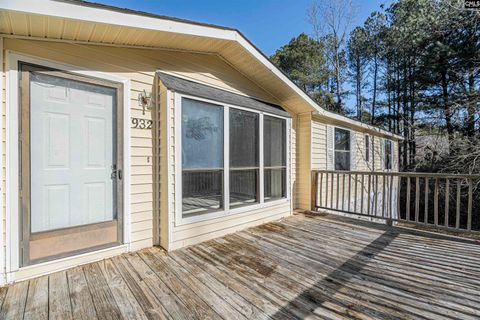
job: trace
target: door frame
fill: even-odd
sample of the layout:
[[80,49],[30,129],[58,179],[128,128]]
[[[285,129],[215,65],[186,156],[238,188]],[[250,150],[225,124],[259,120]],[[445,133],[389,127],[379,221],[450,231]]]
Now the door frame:
[[[6,138],[5,136],[7,154],[6,161],[6,262],[7,283],[16,280],[15,274],[19,271],[24,271],[28,274],[28,270],[35,268],[46,270],[76,266],[80,261],[87,262],[91,259],[98,259],[99,254],[107,256],[109,252],[128,251],[130,244],[130,179],[131,175],[130,154],[130,79],[99,71],[92,71],[82,67],[62,63],[8,50],[5,53],[7,83],[6,98]],[[114,82],[122,84],[123,88],[122,96],[123,122],[118,124],[123,132],[123,226],[122,230],[123,238],[123,244],[115,247],[84,253],[23,267],[20,267],[20,237],[21,227],[20,223],[19,176],[20,172],[19,163],[19,139],[18,128],[20,111],[19,78],[19,63],[31,64],[76,75]]]
[[[20,100],[20,160],[20,206],[21,210],[20,217],[21,247],[21,266],[27,266],[68,256],[123,244],[123,175],[118,179],[116,174],[115,195],[113,207],[116,212],[116,218],[112,220],[84,225],[74,226],[35,233],[31,233],[31,212],[32,208],[31,199],[31,150],[30,146],[31,124],[30,118],[31,106],[30,77],[32,73],[42,74],[68,80],[114,89],[116,93],[116,98],[113,102],[112,118],[115,131],[113,135],[114,143],[113,147],[116,152],[115,159],[116,169],[123,174],[123,100],[123,84],[118,82],[78,75],[59,70],[20,62],[19,67],[20,76],[19,85],[21,89]],[[39,240],[70,233],[73,237],[75,233],[93,231],[102,228],[112,227],[115,219],[117,223],[117,241],[106,244],[99,244],[86,248],[32,260],[30,256],[30,241]],[[82,241],[82,235],[77,233],[77,243]]]

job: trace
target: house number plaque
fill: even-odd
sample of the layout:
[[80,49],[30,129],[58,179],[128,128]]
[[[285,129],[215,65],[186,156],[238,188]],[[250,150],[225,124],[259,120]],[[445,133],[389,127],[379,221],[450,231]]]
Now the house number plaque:
[[152,129],[153,123],[153,121],[151,120],[139,118],[132,117],[131,120],[131,127],[137,129]]

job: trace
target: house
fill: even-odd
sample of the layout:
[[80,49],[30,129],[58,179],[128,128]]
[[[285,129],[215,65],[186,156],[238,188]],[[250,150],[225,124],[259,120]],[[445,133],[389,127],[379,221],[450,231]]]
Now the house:
[[279,70],[250,42],[237,30],[80,1],[54,1],[0,0],[0,45],[2,108],[2,171],[0,276],[3,284],[30,278],[154,245],[173,250],[291,215],[296,210],[309,210],[311,203],[311,170],[394,171],[398,170],[398,136],[322,109]]

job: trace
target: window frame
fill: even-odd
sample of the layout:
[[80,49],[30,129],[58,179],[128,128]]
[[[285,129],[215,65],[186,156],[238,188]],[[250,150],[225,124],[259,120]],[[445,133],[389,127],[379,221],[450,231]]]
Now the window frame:
[[[343,127],[337,126],[333,126],[333,135],[332,139],[333,149],[333,169],[336,171],[344,171],[346,172],[351,171],[352,167],[352,130]],[[337,152],[335,141],[335,131],[338,129],[343,130],[349,132],[349,148],[348,152],[349,156],[349,169],[347,170],[337,170],[335,166],[336,162],[336,150]],[[347,153],[345,150],[340,150],[338,151],[343,152]]]
[[[248,212],[257,210],[268,207],[290,203],[291,199],[290,172],[291,155],[290,146],[291,118],[289,118],[253,109],[242,107],[213,100],[182,93],[173,92],[174,108],[174,160],[169,157],[169,170],[171,170],[173,161],[174,171],[175,195],[175,209],[174,218],[175,226],[179,226]],[[182,203],[183,198],[182,189],[182,148],[182,98],[186,98],[216,105],[224,107],[224,167],[224,184],[223,188],[224,208],[211,212],[190,217],[183,218]],[[259,114],[259,168],[259,202],[234,208],[230,208],[229,194],[230,180],[230,159],[229,155],[230,147],[230,109],[236,109]],[[264,145],[263,141],[264,115],[278,118],[286,121],[285,139],[286,147],[286,197],[269,201],[264,201]],[[169,178],[173,175],[170,171]]]

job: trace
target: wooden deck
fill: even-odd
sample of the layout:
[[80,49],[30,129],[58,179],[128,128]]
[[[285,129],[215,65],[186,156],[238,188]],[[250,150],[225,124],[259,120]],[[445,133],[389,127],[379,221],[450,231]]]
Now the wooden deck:
[[472,241],[390,227],[333,216],[310,216],[298,215],[279,222],[268,224],[167,254],[158,248],[144,250],[27,281],[0,289],[1,312],[0,319],[243,319],[292,319],[296,318],[323,319],[367,318],[382,319],[480,319],[480,244]]

